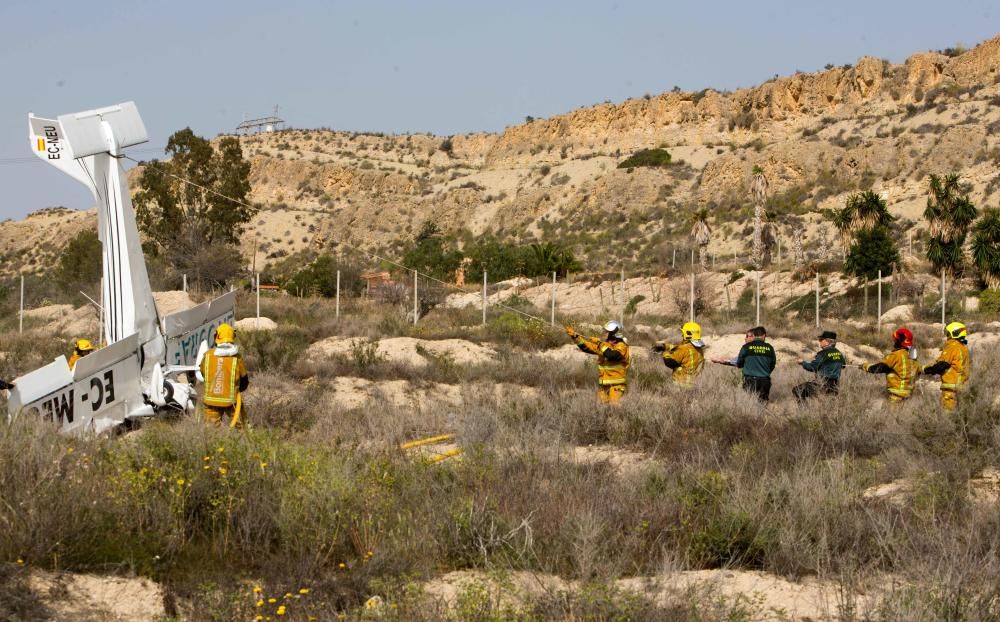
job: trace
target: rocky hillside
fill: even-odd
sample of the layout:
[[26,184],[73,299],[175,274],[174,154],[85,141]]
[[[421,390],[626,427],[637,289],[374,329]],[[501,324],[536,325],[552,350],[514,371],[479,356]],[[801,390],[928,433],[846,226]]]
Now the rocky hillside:
[[[258,267],[301,250],[330,248],[337,242],[394,253],[429,219],[448,231],[551,240],[572,245],[593,271],[625,264],[654,272],[674,246],[686,246],[692,210],[709,207],[714,231],[710,252],[723,258],[747,252],[750,213],[745,196],[753,166],[763,167],[773,196],[769,208],[788,247],[794,227],[804,230],[806,252],[823,259],[834,245],[833,232],[821,225],[823,209],[840,206],[849,193],[870,187],[883,194],[904,227],[919,234],[928,174],[961,173],[978,205],[995,204],[1000,160],[1000,35],[956,56],[919,52],[898,66],[876,58],[861,58],[856,64],[776,78],[756,87],[734,91],[673,92],[587,107],[547,119],[529,119],[498,134],[471,134],[446,137],[421,134],[393,135],[316,130],[292,130],[240,138],[252,165],[252,197],[265,206],[243,240],[248,258],[256,248]],[[8,274],[23,266],[39,269],[50,255],[27,247],[59,245],[49,215],[0,226],[0,270]],[[639,149],[664,147],[673,156],[669,167],[618,169],[618,164]],[[619,243],[613,259],[606,251],[608,239]],[[66,222],[93,216],[66,213]]]

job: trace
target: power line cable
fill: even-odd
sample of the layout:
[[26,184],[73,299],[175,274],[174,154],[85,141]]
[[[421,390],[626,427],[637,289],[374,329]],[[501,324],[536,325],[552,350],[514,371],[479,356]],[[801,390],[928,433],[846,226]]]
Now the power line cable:
[[[40,163],[43,161],[34,156],[26,156],[24,157],[18,157],[0,158],[0,166],[34,163],[36,162]],[[134,152],[146,153],[163,152],[163,148],[146,148],[131,150]]]

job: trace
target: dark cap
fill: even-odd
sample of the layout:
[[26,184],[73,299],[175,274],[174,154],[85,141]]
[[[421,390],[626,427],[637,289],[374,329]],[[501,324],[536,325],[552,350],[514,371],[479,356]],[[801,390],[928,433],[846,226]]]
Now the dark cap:
[[822,334],[816,338],[822,340],[824,339],[837,340],[837,333],[832,331],[823,331]]

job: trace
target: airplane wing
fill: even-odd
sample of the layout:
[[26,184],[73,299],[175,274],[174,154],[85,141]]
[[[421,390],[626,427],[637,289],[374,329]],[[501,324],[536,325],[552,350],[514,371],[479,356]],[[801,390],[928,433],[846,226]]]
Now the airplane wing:
[[62,433],[100,433],[124,422],[128,417],[152,414],[152,409],[143,401],[139,375],[140,365],[138,335],[134,335],[79,359],[74,370],[70,372],[65,357],[61,356],[52,363],[16,379],[8,401],[9,411],[13,417],[22,414],[35,414],[57,423]]
[[230,292],[224,295],[189,309],[171,314],[162,318],[163,330],[166,340],[166,365],[176,372],[176,367],[197,365],[199,349],[203,341],[210,344],[214,341],[215,330],[222,323],[232,324],[235,320],[235,304],[236,292]]

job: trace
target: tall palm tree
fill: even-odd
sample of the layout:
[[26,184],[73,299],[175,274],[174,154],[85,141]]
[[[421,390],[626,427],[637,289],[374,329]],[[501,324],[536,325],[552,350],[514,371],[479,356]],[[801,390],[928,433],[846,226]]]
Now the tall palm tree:
[[767,200],[768,188],[768,182],[761,167],[755,164],[750,185],[750,197],[754,207],[754,216],[752,248],[753,263],[756,269],[762,269],[765,263],[767,248],[766,214],[764,206]]
[[877,193],[871,190],[849,196],[847,200],[847,207],[850,212],[850,230],[854,233],[868,232],[879,226],[889,226],[894,219],[889,212],[885,200]]
[[694,242],[699,247],[699,254],[700,264],[703,269],[707,268],[707,249],[711,239],[711,229],[707,222],[709,213],[707,209],[703,208],[698,210],[694,213],[693,222],[690,232]]
[[1000,209],[994,208],[987,208],[972,229],[973,234],[972,245],[972,261],[980,276],[989,289],[1000,289]]
[[942,177],[929,175],[929,195],[924,213],[927,220],[931,237],[927,252],[927,256],[936,271],[944,270],[953,274],[960,272],[965,262],[965,252],[963,248],[970,227],[975,220],[978,211],[962,188],[959,175],[951,174]]
[[889,213],[886,203],[879,194],[869,190],[864,192],[851,195],[847,198],[845,206],[839,210],[834,210],[830,218],[840,235],[842,245],[846,253],[857,235],[871,231],[876,228],[882,226],[888,227],[895,218]]
[[805,262],[805,258],[803,246],[803,233],[801,225],[796,225],[796,226],[793,232],[793,257],[794,267],[797,269],[802,267]]
[[848,205],[840,209],[833,209],[830,218],[840,237],[841,244],[845,254],[851,243],[852,237],[852,230],[853,210],[848,201]]

